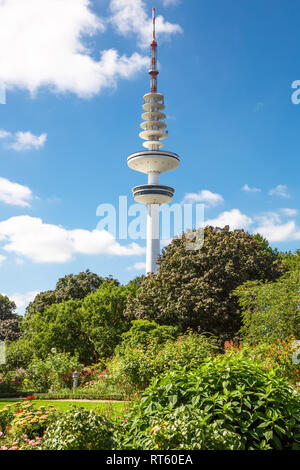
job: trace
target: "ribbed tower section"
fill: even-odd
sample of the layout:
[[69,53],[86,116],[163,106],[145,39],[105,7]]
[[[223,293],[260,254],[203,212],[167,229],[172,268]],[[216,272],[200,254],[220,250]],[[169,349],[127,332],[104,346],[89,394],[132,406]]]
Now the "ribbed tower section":
[[151,66],[149,71],[150,79],[150,92],[143,96],[144,101],[142,117],[144,121],[141,125],[142,131],[139,135],[145,141],[143,145],[147,150],[135,153],[130,155],[127,160],[128,166],[132,169],[148,175],[148,184],[133,188],[133,195],[136,202],[146,205],[148,209],[147,226],[146,275],[157,272],[157,261],[160,250],[160,205],[171,202],[175,192],[174,188],[167,186],[159,185],[159,174],[176,169],[179,165],[180,159],[177,154],[161,150],[164,146],[162,140],[168,137],[165,120],[166,116],[163,112],[165,108],[164,101],[164,95],[157,92],[157,77],[159,73],[157,69],[157,43],[155,39],[155,10],[153,7],[153,38],[151,44]]

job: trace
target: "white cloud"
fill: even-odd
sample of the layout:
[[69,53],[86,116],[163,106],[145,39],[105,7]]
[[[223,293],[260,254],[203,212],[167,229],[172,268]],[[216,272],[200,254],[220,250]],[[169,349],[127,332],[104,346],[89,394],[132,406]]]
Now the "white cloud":
[[1,129],[0,130],[0,139],[5,139],[11,136],[11,133],[5,130]]
[[47,139],[47,135],[48,134],[44,133],[39,136],[33,134],[29,131],[24,132],[20,131],[13,134],[9,132],[4,130],[0,130],[0,139],[7,139],[9,138],[11,142],[7,146],[7,148],[13,149],[17,151],[21,151],[25,150],[36,149],[43,147]]
[[213,207],[223,203],[224,201],[223,197],[220,195],[212,192],[208,190],[203,190],[196,193],[189,193],[185,195],[183,202],[184,203],[202,202],[203,203],[208,207]]
[[[16,88],[29,90],[33,95],[42,87],[47,87],[56,92],[72,92],[81,97],[89,97],[98,93],[107,87],[115,87],[119,78],[129,79],[133,77],[148,64],[148,59],[135,52],[129,57],[124,55],[120,57],[116,50],[112,49],[101,51],[90,51],[84,44],[84,39],[104,32],[106,27],[103,20],[90,10],[91,0],[25,0],[0,0],[0,82],[4,84],[7,89]],[[167,23],[165,29],[173,29]],[[95,59],[95,53],[99,55],[99,60]],[[141,23],[145,22],[143,16]]]
[[261,189],[259,188],[253,187],[249,187],[248,183],[247,185],[246,183],[242,188],[242,190],[248,192],[252,192],[256,193],[257,192],[261,192]]
[[37,294],[39,294],[39,291],[30,291],[24,294],[20,293],[15,293],[11,295],[3,294],[1,295],[6,295],[10,300],[15,302],[17,309],[18,313],[21,314],[25,313],[25,309],[28,304],[32,301],[33,301]]
[[[119,34],[126,36],[133,35],[138,36],[139,41],[139,46],[144,47],[148,47],[151,40],[152,19],[147,12],[151,11],[147,6],[143,0],[110,0],[110,8],[112,13],[111,22],[114,26]],[[173,24],[166,21],[163,16],[159,15],[156,18],[156,31],[160,37],[169,37],[174,34],[181,33],[183,29],[177,24]]]
[[39,136],[36,136],[29,131],[25,132],[19,132],[15,133],[16,141],[12,144],[9,147],[17,151],[29,150],[33,148],[34,149],[38,149],[44,146],[45,143],[47,139],[47,135],[48,134],[44,133]]
[[279,242],[296,240],[300,240],[300,232],[296,225],[295,221],[292,220],[287,223],[282,223],[279,213],[271,212],[258,217],[257,215],[256,220],[258,221],[259,225],[255,228],[254,232],[260,234],[264,237],[268,239],[269,242]]
[[255,231],[262,235],[263,237],[267,238],[269,242],[281,242],[293,239],[298,239],[295,238],[296,234],[296,226],[294,221],[291,221],[285,224],[277,224],[271,221],[266,221],[265,223],[257,227]]
[[284,215],[288,217],[293,217],[297,215],[298,214],[298,210],[296,209],[287,208],[283,208],[279,210],[281,211],[280,212]]
[[289,193],[288,195],[288,187],[285,185],[279,185],[269,191],[269,195],[272,196],[277,196],[285,198],[289,198],[291,197]]
[[1,267],[3,263],[6,259],[6,256],[0,254],[0,267]]
[[0,201],[10,205],[25,207],[30,207],[30,202],[32,198],[32,191],[26,186],[21,185],[17,183],[12,182],[5,178],[0,177]]
[[229,224],[230,230],[240,229],[242,228],[247,229],[253,222],[251,218],[242,213],[237,209],[233,209],[230,211],[226,211],[222,213],[215,219],[206,220],[205,223],[206,226],[213,226],[222,228]]
[[104,230],[95,230],[91,231],[78,229],[74,230],[68,230],[60,226],[43,223],[41,219],[28,216],[17,216],[0,222],[0,240],[4,243],[3,248],[6,251],[28,259],[35,263],[62,263],[71,261],[75,254],[95,255],[106,254],[118,256],[131,256],[144,254],[145,250],[136,243],[132,243],[126,246],[121,246],[111,234]]
[[142,262],[138,262],[136,263],[132,266],[128,267],[127,270],[134,270],[141,271],[146,269],[146,263]]

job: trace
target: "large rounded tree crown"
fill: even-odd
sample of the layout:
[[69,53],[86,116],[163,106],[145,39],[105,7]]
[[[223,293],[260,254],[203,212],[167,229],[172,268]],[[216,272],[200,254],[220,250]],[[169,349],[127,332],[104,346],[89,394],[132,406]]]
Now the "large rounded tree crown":
[[194,250],[187,250],[191,240],[184,233],[180,238],[176,238],[164,249],[159,261],[158,274],[146,277],[141,285],[139,293],[135,298],[130,297],[128,301],[125,314],[130,319],[144,319],[167,325],[179,325],[182,331],[189,327],[212,333],[218,336],[223,340],[233,338],[237,333],[241,325],[240,309],[233,291],[239,285],[249,280],[274,280],[282,273],[283,269],[281,264],[277,261],[278,253],[270,248],[267,242],[258,235],[251,235],[241,230],[230,231],[228,226],[222,229],[207,226],[205,230],[204,246],[200,249]]

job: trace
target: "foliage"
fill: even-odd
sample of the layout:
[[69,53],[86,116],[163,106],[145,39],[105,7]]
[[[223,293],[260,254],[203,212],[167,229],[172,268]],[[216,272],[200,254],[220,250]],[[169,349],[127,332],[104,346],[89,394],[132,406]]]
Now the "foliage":
[[123,314],[129,294],[135,295],[137,287],[134,283],[127,286],[118,286],[112,283],[103,283],[99,289],[85,298],[82,302],[81,310],[82,320],[82,330],[90,339],[93,344],[98,356],[106,358],[112,355],[117,344],[120,343],[122,334],[129,329],[130,325],[128,321]]
[[[182,436],[185,428],[191,437],[194,433],[198,436],[198,440],[185,441],[186,449],[217,449],[221,448],[232,449],[300,449],[300,394],[293,394],[288,382],[285,378],[279,377],[273,369],[267,371],[260,363],[254,360],[241,358],[233,354],[206,359],[199,369],[181,368],[170,370],[161,376],[154,379],[139,401],[131,409],[119,435],[119,449],[162,449],[175,450],[181,448]],[[212,436],[213,428],[216,435]],[[223,434],[224,440],[220,440]]]
[[[27,370],[28,378],[28,385],[37,392],[55,391],[66,387],[65,374],[70,374],[74,371],[82,368],[82,364],[79,363],[78,358],[70,355],[70,353],[61,353],[54,350],[44,360],[35,358],[30,364]],[[68,386],[72,386],[71,382]]]
[[300,282],[300,269],[292,269],[285,274],[278,280],[274,282],[251,281],[244,284],[236,289],[235,293],[238,297],[239,304],[243,310],[242,315],[243,324],[241,332],[245,339],[255,344],[262,341],[263,342],[273,343],[277,338],[284,339],[293,334],[300,339],[300,294],[299,290]]
[[25,436],[29,439],[32,439],[36,437],[42,437],[45,431],[50,424],[58,419],[59,414],[58,409],[52,406],[46,407],[42,406],[37,409],[32,402],[28,401],[27,403],[20,403],[17,410],[16,410],[14,419],[10,422],[10,428],[7,433],[11,435],[13,440],[19,439]]
[[51,290],[39,293],[35,298],[28,306],[26,310],[27,315],[30,316],[34,313],[38,312],[41,313],[45,312],[51,305],[60,303],[64,301],[73,300],[78,300],[82,299],[99,288],[103,282],[112,282],[116,285],[119,285],[118,281],[113,279],[112,277],[104,278],[101,277],[87,270],[84,272],[80,272],[78,275],[70,274],[58,279],[55,290]]
[[121,388],[128,387],[128,394],[135,390],[141,390],[148,386],[153,377],[171,368],[185,365],[188,369],[198,367],[203,361],[207,357],[214,353],[217,349],[215,338],[200,335],[190,330],[185,334],[174,340],[168,340],[161,345],[156,339],[150,339],[146,347],[128,347],[123,355],[115,358],[109,366],[112,376]]
[[20,317],[15,313],[16,307],[15,303],[6,296],[0,294],[0,341],[11,340],[15,340],[20,337],[21,334],[19,326],[20,321]]
[[300,368],[299,364],[300,356],[300,345],[298,341],[294,341],[296,336],[292,335],[284,340],[279,338],[273,343],[260,343],[255,346],[251,345],[248,343],[242,343],[238,346],[231,342],[225,343],[225,353],[233,353],[242,357],[259,361],[268,369],[272,368],[277,370],[277,374],[287,378],[293,384],[297,383],[300,379]]
[[233,290],[243,283],[250,280],[275,280],[282,272],[284,267],[279,263],[275,263],[278,254],[256,237],[241,230],[229,231],[228,227],[221,229],[206,226],[204,246],[197,250],[188,250],[186,246],[190,240],[185,233],[179,238],[173,239],[172,243],[167,246],[159,260],[159,269],[157,274],[145,278],[136,297],[129,298],[125,314],[130,319],[144,319],[166,325],[179,325],[183,332],[188,326],[210,332],[224,340],[233,338],[241,327],[241,312],[236,298],[233,294]]
[[170,339],[174,339],[178,336],[179,332],[178,327],[168,326],[164,325],[160,325],[155,322],[154,321],[150,322],[146,320],[133,320],[131,323],[132,325],[130,329],[126,332],[122,334],[122,343],[118,350],[120,353],[128,348],[141,347],[146,347],[151,340],[156,340],[158,344],[163,343]]
[[113,448],[113,425],[109,420],[92,410],[87,410],[83,408],[72,406],[55,421],[45,432],[43,440],[43,448],[49,450],[109,450]]
[[78,354],[80,360],[86,365],[96,361],[103,356],[111,356],[115,347],[121,341],[121,334],[129,328],[130,324],[123,315],[128,295],[133,295],[138,287],[134,284],[123,286],[116,286],[114,282],[103,282],[97,291],[88,295],[82,300],[70,300],[53,305],[42,313],[36,312],[25,318],[23,325],[25,336],[30,342],[37,356],[43,358],[50,352],[53,347],[68,352],[72,355]]
[[29,342],[26,338],[22,337],[14,341],[10,341],[6,343],[6,362],[4,365],[0,366],[0,370],[13,370],[19,368],[26,368],[29,364],[33,358],[33,350]]

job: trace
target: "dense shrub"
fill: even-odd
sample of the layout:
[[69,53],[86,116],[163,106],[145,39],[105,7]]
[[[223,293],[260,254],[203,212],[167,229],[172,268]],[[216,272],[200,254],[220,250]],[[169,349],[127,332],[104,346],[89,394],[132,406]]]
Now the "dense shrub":
[[300,356],[300,342],[295,340],[295,336],[292,335],[284,340],[278,338],[273,344],[265,343],[260,343],[256,345],[252,345],[246,342],[237,345],[232,342],[225,342],[225,352],[230,354],[231,353],[244,358],[254,359],[260,362],[268,369],[272,368],[277,370],[277,374],[287,378],[289,380],[294,384],[300,381],[300,368],[299,364]]
[[[27,370],[28,386],[38,392],[42,392],[53,391],[65,388],[67,384],[65,379],[66,375],[69,377],[73,371],[81,369],[83,366],[79,362],[77,357],[73,357],[68,353],[60,353],[53,349],[53,352],[48,355],[45,360],[35,358],[30,364]],[[69,387],[73,386],[71,381],[68,382]]]
[[159,344],[163,343],[170,339],[174,339],[178,336],[179,332],[179,328],[171,326],[164,325],[160,325],[153,321],[152,322],[145,320],[133,320],[131,323],[132,325],[130,329],[126,332],[122,334],[122,342],[118,350],[119,353],[125,352],[125,350],[129,348],[140,347],[147,347],[151,340],[155,340]]
[[42,406],[38,408],[30,401],[18,404],[14,419],[10,423],[10,428],[8,432],[10,438],[14,441],[21,439],[25,436],[29,439],[32,439],[36,437],[42,437],[45,431],[50,424],[58,419],[59,414],[59,410],[52,406]]
[[268,371],[258,362],[251,359],[242,359],[234,355],[227,355],[220,357],[207,359],[200,368],[189,370],[182,368],[171,370],[152,381],[152,383],[129,413],[128,419],[119,435],[119,447],[123,449],[160,449],[173,450],[182,448],[182,438],[185,428],[190,436],[198,436],[189,443],[188,437],[184,442],[187,449],[217,449],[221,448],[236,449],[300,449],[300,396],[293,394],[290,386],[286,379],[279,377],[273,369]]
[[185,365],[188,369],[198,367],[203,361],[207,357],[214,353],[217,349],[216,340],[212,337],[208,337],[195,333],[190,329],[186,334],[179,337],[175,340],[167,340],[164,344],[159,344],[157,340],[149,340],[147,347],[136,347],[126,348],[125,353],[120,357],[116,357],[109,366],[112,376],[115,380],[120,382],[120,387],[130,386],[136,390],[144,389],[148,385],[153,377],[171,368]]
[[49,450],[108,450],[112,449],[114,444],[113,435],[113,425],[109,420],[92,410],[87,410],[83,408],[72,406],[57,419],[53,424],[49,426],[44,435],[43,442],[43,448]]

